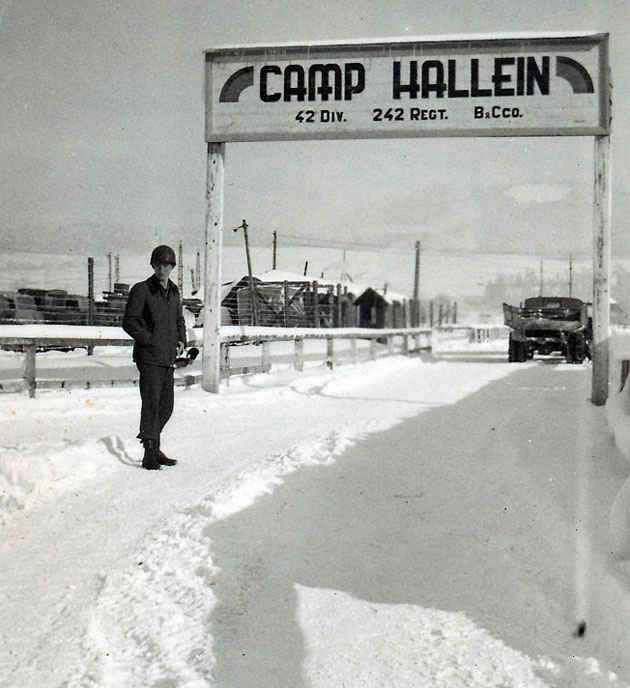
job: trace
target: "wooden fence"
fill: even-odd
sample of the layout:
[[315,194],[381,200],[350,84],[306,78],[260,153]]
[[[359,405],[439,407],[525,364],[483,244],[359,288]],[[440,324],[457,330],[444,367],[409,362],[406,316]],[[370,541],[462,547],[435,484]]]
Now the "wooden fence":
[[[351,359],[357,361],[357,339],[366,339],[370,340],[370,358],[376,358],[376,342],[380,341],[386,344],[388,354],[395,354],[395,338],[401,338],[400,352],[406,355],[421,348],[430,349],[431,328],[372,329],[356,328],[331,328],[323,330],[307,329],[233,327],[222,327],[221,339],[222,351],[222,377],[238,374],[247,374],[257,372],[268,372],[271,366],[269,347],[271,342],[294,341],[293,365],[296,370],[302,370],[304,365],[303,345],[305,339],[326,339],[326,365],[332,369],[334,361],[334,339],[349,339],[351,343]],[[135,384],[136,379],[124,379],[94,382],[83,380],[37,380],[36,354],[38,349],[71,348],[92,348],[96,346],[132,346],[134,341],[129,338],[98,338],[92,337],[0,336],[0,348],[21,348],[25,355],[21,382],[17,385],[5,386],[8,391],[28,390],[30,398],[35,397],[36,389],[53,388],[111,386]],[[246,343],[261,345],[260,365],[235,367],[230,366],[229,346]],[[189,386],[200,381],[201,373],[177,376],[176,386]]]
[[[358,361],[358,340],[369,340],[369,357],[372,361],[377,355],[377,343],[383,344],[387,355],[398,353],[405,355],[421,350],[431,350],[438,340],[452,336],[466,339],[470,342],[480,342],[504,336],[504,328],[472,325],[450,325],[432,327],[386,328],[296,328],[228,326],[221,327],[221,378],[269,371],[271,366],[270,343],[275,342],[293,342],[293,367],[300,372],[304,367],[304,340],[326,340],[325,363],[330,368],[334,366],[335,340],[350,340],[350,362]],[[34,397],[37,389],[54,388],[118,386],[136,384],[138,379],[86,380],[37,380],[36,354],[37,350],[60,348],[64,349],[83,348],[90,350],[97,346],[132,346],[134,341],[128,337],[0,336],[0,348],[21,348],[25,355],[21,379],[12,384],[0,384],[1,391],[17,391],[28,390],[30,397]],[[260,345],[260,362],[253,365],[232,365],[230,357],[230,346],[249,344]],[[176,376],[176,386],[188,386],[200,382],[201,373],[184,374]],[[200,347],[201,343],[193,339],[189,344]]]

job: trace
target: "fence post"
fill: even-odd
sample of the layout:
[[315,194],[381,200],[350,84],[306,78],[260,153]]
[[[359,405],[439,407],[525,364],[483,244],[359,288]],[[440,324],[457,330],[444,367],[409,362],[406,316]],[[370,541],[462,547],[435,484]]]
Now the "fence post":
[[296,338],[294,341],[294,369],[301,372],[304,366],[303,347],[304,340],[301,338]]
[[326,340],[327,344],[326,359],[326,364],[329,369],[333,368],[334,344],[334,339],[331,337],[327,337]]
[[284,327],[288,327],[288,305],[289,301],[288,290],[288,282],[285,280],[283,283],[283,319]]
[[457,301],[454,301],[453,304],[453,311],[452,322],[455,324],[457,324],[457,308],[458,306]]
[[229,344],[224,342],[220,342],[220,350],[222,366],[224,372],[224,376],[229,387],[230,371]]
[[409,355],[409,336],[406,334],[403,335],[402,354],[405,355]]
[[435,301],[431,300],[429,306],[429,323],[431,328],[433,328],[434,324],[435,314],[434,302]]
[[23,377],[27,388],[29,392],[29,398],[35,398],[36,382],[36,343],[34,340],[31,344],[25,345],[24,349],[25,355]]
[[386,338],[387,340],[387,344],[389,356],[394,354],[394,336],[390,334],[388,334]]
[[337,299],[336,308],[336,321],[335,325],[338,327],[343,327],[342,319],[343,315],[342,292],[342,288],[340,282],[336,286],[336,301]]
[[270,361],[270,341],[263,341],[261,349],[261,364],[264,372],[268,372],[271,368]]
[[357,352],[357,342],[355,338],[350,339],[351,351],[351,359],[353,364],[356,364],[358,359]]
[[319,327],[319,312],[318,289],[318,282],[315,280],[312,284],[313,294],[313,311],[314,327],[317,328]]

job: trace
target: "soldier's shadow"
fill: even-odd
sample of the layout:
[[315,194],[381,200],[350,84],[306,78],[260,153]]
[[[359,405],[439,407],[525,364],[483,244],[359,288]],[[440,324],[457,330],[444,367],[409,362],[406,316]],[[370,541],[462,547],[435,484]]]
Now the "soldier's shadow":
[[141,460],[132,458],[127,451],[123,440],[118,436],[107,436],[100,438],[99,441],[103,443],[106,448],[118,461],[124,465],[135,467],[141,467]]

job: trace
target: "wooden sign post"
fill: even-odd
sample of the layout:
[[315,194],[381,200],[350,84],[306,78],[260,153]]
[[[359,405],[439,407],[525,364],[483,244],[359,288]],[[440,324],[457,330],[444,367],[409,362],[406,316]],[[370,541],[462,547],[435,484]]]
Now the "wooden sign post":
[[593,306],[592,373],[592,389],[591,402],[596,405],[605,405],[608,395],[609,363],[609,349],[610,329],[609,325],[610,307],[610,290],[609,286],[611,251],[611,150],[610,135],[594,136],[594,199],[593,230]]
[[223,215],[224,205],[224,173],[225,143],[208,143],[207,154],[207,204],[205,238],[204,322],[203,331],[202,387],[205,391],[218,393],[220,381],[220,357],[221,295],[221,259],[224,219]]

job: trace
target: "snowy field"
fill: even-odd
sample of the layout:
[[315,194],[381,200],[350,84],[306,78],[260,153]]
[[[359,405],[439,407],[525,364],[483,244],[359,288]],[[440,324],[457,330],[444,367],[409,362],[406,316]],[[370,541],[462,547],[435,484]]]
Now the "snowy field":
[[[163,443],[166,453],[180,459],[179,466],[153,473],[140,470],[141,448],[136,439],[139,405],[137,389],[40,391],[34,400],[20,394],[0,394],[0,559],[0,687],[5,688],[135,688],[199,688],[216,685],[212,614],[217,603],[212,584],[219,571],[207,529],[272,493],[288,475],[306,466],[327,466],[343,460],[344,451],[373,434],[386,431],[431,409],[452,405],[522,368],[506,362],[505,341],[472,346],[463,342],[444,348],[442,360],[395,356],[327,370],[320,360],[298,374],[287,364],[276,364],[270,374],[233,379],[216,395],[205,394],[198,386],[177,390],[175,414],[167,427]],[[304,680],[312,687],[455,686],[621,686],[626,684],[597,658],[528,656],[479,626],[463,612],[406,605],[370,605],[343,592],[296,585],[299,625],[305,640]],[[545,610],[554,591],[543,591],[533,603]],[[587,375],[586,365],[565,367],[567,375]],[[470,355],[458,358],[455,349]]]

